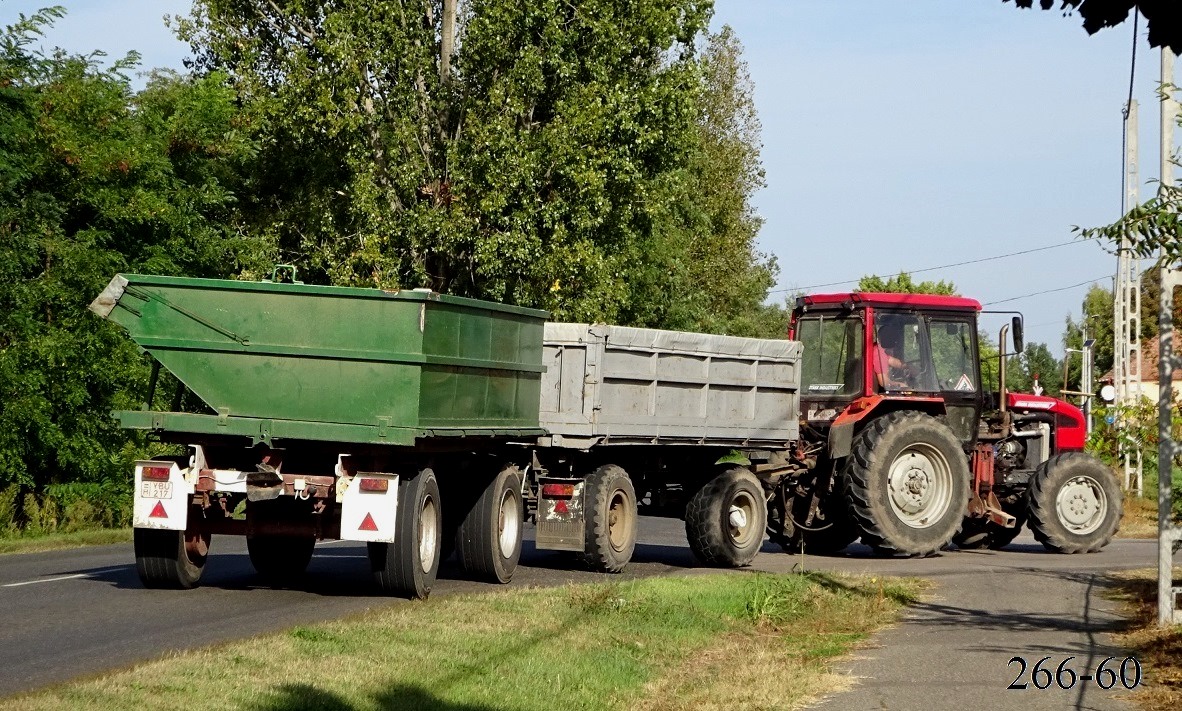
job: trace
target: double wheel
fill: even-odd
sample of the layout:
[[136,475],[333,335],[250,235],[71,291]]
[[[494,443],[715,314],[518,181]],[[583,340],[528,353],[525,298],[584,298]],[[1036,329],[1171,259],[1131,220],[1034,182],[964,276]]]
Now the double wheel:
[[442,502],[439,483],[432,469],[423,469],[414,476],[399,481],[394,543],[369,543],[368,549],[371,568],[378,587],[383,593],[421,599],[428,597],[436,580],[445,547],[457,554],[461,566],[471,577],[504,584],[511,579],[521,556],[523,514],[521,473],[516,466],[507,466],[500,469],[474,498],[464,495],[470,480],[466,478],[449,485],[446,507]]

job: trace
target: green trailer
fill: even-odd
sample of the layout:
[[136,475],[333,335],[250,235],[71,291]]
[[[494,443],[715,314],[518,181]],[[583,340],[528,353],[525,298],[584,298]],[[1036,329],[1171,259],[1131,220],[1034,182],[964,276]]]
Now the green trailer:
[[124,411],[116,413],[123,427],[202,435],[242,436],[262,445],[285,439],[412,446],[425,437],[524,437],[540,435],[537,407],[541,375],[543,311],[447,296],[421,290],[403,291],[137,275],[117,275],[90,309],[125,328],[131,337],[203,402],[207,413]]
[[[123,427],[147,431],[160,440],[188,448],[185,455],[136,463],[134,519],[137,570],[147,586],[188,588],[198,584],[213,535],[244,535],[255,571],[271,580],[287,583],[307,567],[317,539],[365,541],[375,581],[385,592],[416,597],[428,595],[442,559],[454,554],[468,575],[507,583],[521,556],[523,527],[534,519],[536,548],[578,552],[588,566],[606,573],[622,571],[635,549],[638,511],[683,517],[693,552],[707,564],[737,566],[748,564],[762,544],[772,480],[795,466],[784,454],[797,437],[800,343],[549,322],[542,311],[414,290],[388,291],[271,281],[255,282],[118,274],[90,307],[95,313],[122,326],[155,364],[143,410],[114,412]],[[156,408],[157,392],[166,383],[176,387],[169,408]]]

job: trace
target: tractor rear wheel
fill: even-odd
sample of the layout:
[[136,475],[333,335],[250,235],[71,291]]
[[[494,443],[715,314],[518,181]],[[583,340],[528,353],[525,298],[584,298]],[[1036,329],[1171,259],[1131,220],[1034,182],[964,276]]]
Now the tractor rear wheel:
[[1036,539],[1047,549],[1059,553],[1095,552],[1106,546],[1118,530],[1122,512],[1122,494],[1116,478],[1110,469],[1094,458],[1082,452],[1068,452],[1051,457],[1035,471],[1028,494],[1029,525]]
[[969,476],[967,459],[957,438],[947,426],[931,416],[916,412],[895,412],[874,419],[856,435],[843,475],[851,517],[861,529],[862,541],[882,555],[931,556],[950,542],[959,530],[967,509]]

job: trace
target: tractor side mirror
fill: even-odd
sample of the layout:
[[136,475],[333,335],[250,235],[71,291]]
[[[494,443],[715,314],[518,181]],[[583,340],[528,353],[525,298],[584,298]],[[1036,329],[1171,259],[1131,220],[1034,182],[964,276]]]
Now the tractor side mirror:
[[1014,350],[1016,354],[1020,354],[1024,352],[1023,325],[1021,316],[1013,316],[1011,329],[1013,338]]

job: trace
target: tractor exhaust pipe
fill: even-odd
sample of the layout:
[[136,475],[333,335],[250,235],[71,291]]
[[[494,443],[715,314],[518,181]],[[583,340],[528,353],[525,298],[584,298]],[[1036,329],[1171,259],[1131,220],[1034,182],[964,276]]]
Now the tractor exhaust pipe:
[[999,409],[1004,421],[1007,410],[1006,385],[1006,360],[1007,356],[1006,349],[1008,332],[1010,328],[1009,324],[1005,324],[1000,328],[999,344]]

